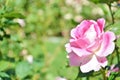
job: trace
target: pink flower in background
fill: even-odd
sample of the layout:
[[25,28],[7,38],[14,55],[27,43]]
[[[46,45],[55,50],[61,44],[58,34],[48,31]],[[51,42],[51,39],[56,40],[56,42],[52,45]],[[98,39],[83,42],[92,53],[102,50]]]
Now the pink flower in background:
[[90,20],[85,20],[80,23],[77,27],[71,30],[71,37],[69,43],[65,44],[66,50],[68,53],[68,55],[70,66],[80,66],[81,71],[84,73],[88,72],[92,70],[97,71],[101,69],[101,67],[105,67],[107,65],[107,61],[106,57],[113,52],[113,51],[115,47],[115,45],[113,41],[115,40],[115,36],[113,32],[108,31],[104,32],[103,28],[105,27],[105,20],[102,18],[96,21]]
[[115,67],[114,63],[110,68],[111,69],[107,71],[109,72],[106,73],[106,75],[108,78],[112,72],[119,72],[120,71],[119,67]]
[[26,24],[25,23],[24,19],[14,19],[14,21],[18,23],[21,27],[25,27]]

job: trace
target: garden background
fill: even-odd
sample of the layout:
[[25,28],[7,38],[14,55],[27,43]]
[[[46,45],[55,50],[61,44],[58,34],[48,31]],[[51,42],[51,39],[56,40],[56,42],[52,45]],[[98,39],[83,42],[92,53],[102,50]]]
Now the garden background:
[[[119,2],[115,0],[110,0],[110,2],[111,6],[107,5],[103,0],[100,3],[99,0],[0,0],[0,80],[54,80],[58,77],[62,77],[67,79],[68,80],[75,80],[76,77],[78,73],[78,69],[74,67],[69,67],[68,63],[68,59],[66,58],[67,54],[65,50],[65,46],[64,45],[68,42],[70,33],[70,30],[80,23],[82,20],[87,19],[91,19],[95,20],[102,17],[106,19],[106,26],[105,30],[110,30],[114,32],[119,38],[120,30],[120,13]],[[118,64],[118,58],[112,58],[118,56],[115,54],[107,58],[112,61],[108,64]],[[97,76],[92,76],[91,75],[90,80],[102,80],[101,75],[95,75]],[[120,52],[119,48],[120,46],[120,39],[117,39],[116,43],[118,47],[118,52]],[[86,76],[85,78],[83,74],[81,80],[86,80]],[[119,80],[119,77],[117,77],[117,80]],[[109,0],[105,0],[108,1],[109,3]]]

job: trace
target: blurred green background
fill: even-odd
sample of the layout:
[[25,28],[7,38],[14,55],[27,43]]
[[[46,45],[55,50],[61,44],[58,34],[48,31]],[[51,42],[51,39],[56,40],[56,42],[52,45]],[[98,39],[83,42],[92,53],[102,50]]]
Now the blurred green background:
[[[77,76],[78,72],[77,68],[73,67],[68,67],[68,61],[66,57],[67,53],[66,53],[64,45],[69,41],[70,30],[73,28],[78,24],[84,19],[93,19],[95,20],[102,17],[106,19],[106,25],[109,25],[109,22],[111,22],[111,16],[107,5],[105,4],[95,4],[91,2],[88,0],[0,0],[0,80],[55,80],[56,77],[64,77],[68,80],[75,80],[76,76]],[[116,21],[119,23],[114,25],[120,25],[119,20],[120,22],[120,14],[119,16],[120,11],[117,6],[112,9],[112,10],[118,12],[114,15],[117,16]],[[97,78],[97,79],[101,80],[101,76],[97,76],[97,77],[91,79],[93,80]],[[113,31],[116,32],[116,27]],[[116,6],[116,3],[112,4]],[[117,28],[118,29],[120,30],[120,28]]]

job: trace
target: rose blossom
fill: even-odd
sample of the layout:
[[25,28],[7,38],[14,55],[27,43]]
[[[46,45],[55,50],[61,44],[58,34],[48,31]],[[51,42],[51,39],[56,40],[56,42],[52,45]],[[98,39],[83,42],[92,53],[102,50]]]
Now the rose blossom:
[[101,67],[105,67],[107,64],[107,59],[106,57],[113,52],[113,51],[115,47],[115,45],[113,41],[115,40],[115,36],[113,32],[108,31],[104,32],[103,27],[104,29],[105,22],[106,21],[102,18],[96,21],[92,20],[85,20],[80,23],[77,27],[71,30],[71,37],[69,43],[65,44],[66,50],[68,53],[68,55],[70,66],[80,66],[81,71],[84,73],[88,72],[92,70],[97,71],[101,69]]

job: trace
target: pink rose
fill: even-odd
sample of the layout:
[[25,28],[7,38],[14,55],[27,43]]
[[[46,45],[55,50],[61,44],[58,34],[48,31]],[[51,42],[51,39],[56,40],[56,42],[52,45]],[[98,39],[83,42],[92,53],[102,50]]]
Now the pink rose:
[[113,52],[113,51],[115,47],[115,45],[113,41],[115,40],[115,36],[113,32],[108,31],[104,32],[103,27],[104,29],[105,22],[106,21],[102,18],[96,21],[90,20],[85,20],[80,23],[77,27],[71,30],[71,37],[69,43],[68,42],[65,46],[68,53],[68,55],[70,66],[80,66],[81,71],[84,73],[88,72],[92,70],[97,71],[101,69],[101,67],[105,67],[107,65],[107,61],[106,57]]

